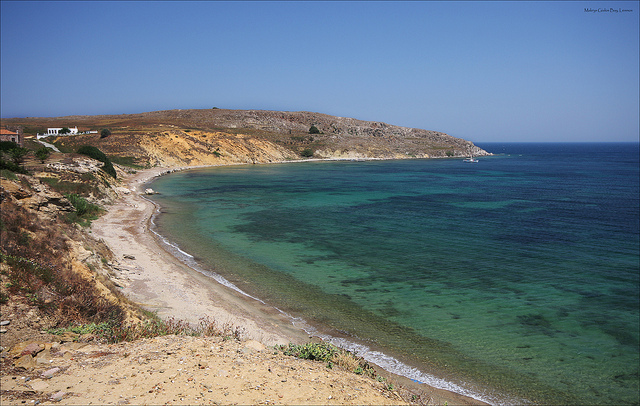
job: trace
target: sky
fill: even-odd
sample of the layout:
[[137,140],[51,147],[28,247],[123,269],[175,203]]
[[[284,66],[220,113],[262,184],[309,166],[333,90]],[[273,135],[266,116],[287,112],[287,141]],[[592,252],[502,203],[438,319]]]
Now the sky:
[[639,141],[639,69],[639,1],[466,1],[316,1],[187,1],[183,2],[163,1],[4,1],[0,2],[0,114],[1,118],[138,113],[157,110],[218,108],[295,111],[309,111],[437,131],[477,142],[544,142]]

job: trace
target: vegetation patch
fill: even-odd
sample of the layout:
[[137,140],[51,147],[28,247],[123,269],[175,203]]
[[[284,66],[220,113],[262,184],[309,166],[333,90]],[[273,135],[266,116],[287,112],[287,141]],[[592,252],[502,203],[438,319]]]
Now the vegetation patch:
[[94,181],[97,179],[91,174],[82,174],[81,179],[86,182],[76,182],[61,180],[55,177],[37,177],[41,182],[46,184],[54,190],[64,195],[69,194],[76,194],[82,196],[87,196],[92,195],[100,197],[102,193],[96,186],[91,184],[90,181]]
[[0,237],[2,241],[0,248],[0,278],[2,282],[3,298],[11,294],[23,298],[30,304],[36,306],[53,320],[54,325],[62,326],[72,324],[111,322],[122,323],[126,314],[120,303],[111,301],[103,296],[93,280],[87,279],[72,268],[66,241],[72,236],[80,232],[74,228],[53,220],[46,220],[30,214],[7,199],[2,204],[0,228]]
[[73,325],[67,327],[50,329],[46,332],[51,334],[62,335],[69,332],[81,335],[90,334],[99,340],[111,343],[116,343],[125,341],[129,342],[145,338],[150,338],[171,335],[181,335],[203,337],[221,336],[226,339],[233,339],[240,340],[244,333],[244,329],[228,324],[221,324],[206,317],[200,319],[199,325],[193,326],[186,321],[173,318],[162,320],[154,314],[147,314],[148,319],[142,322],[126,323],[120,323],[116,320],[103,322]]
[[76,194],[66,194],[65,197],[69,200],[76,210],[74,213],[70,213],[67,218],[70,222],[74,222],[86,227],[90,225],[92,221],[97,219],[105,210],[98,205],[90,203],[84,198]]
[[10,180],[17,180],[18,178],[14,172],[8,169],[0,169],[0,176]]
[[298,358],[326,362],[329,369],[336,365],[354,373],[365,375],[383,382],[385,378],[377,374],[374,368],[365,360],[348,351],[325,342],[317,343],[312,342],[301,345],[291,343],[287,346],[280,346],[279,348],[285,355],[294,356]]
[[101,151],[97,148],[89,145],[85,145],[80,147],[77,151],[77,153],[85,155],[104,163],[103,170],[114,178],[117,178],[117,175],[113,166],[109,158]]
[[0,141],[0,170],[7,170],[16,173],[28,174],[28,171],[21,166],[25,157],[30,151],[29,149],[20,146],[14,142],[10,141]]
[[110,156],[109,158],[111,161],[113,163],[131,168],[140,170],[146,168],[146,166],[141,165],[137,163],[136,162],[136,158],[131,156]]
[[314,150],[310,148],[305,148],[305,149],[301,151],[300,155],[305,158],[310,158],[314,156]]

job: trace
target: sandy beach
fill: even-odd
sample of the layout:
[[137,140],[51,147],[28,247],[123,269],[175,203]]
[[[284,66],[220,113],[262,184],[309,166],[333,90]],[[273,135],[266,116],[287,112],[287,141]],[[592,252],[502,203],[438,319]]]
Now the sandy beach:
[[155,168],[135,173],[125,180],[126,186],[120,188],[122,198],[108,208],[108,213],[93,223],[92,234],[106,243],[115,255],[115,267],[119,275],[116,281],[122,288],[123,293],[146,309],[154,312],[164,319],[171,317],[196,323],[205,316],[222,324],[228,323],[243,329],[245,338],[256,340],[266,345],[286,344],[290,342],[302,343],[308,340],[308,336],[302,330],[294,328],[286,316],[252,298],[242,295],[195,271],[165,250],[162,243],[156,235],[149,231],[150,219],[156,208],[150,201],[142,197],[144,184],[156,176],[166,173],[166,169]]
[[[92,223],[91,232],[95,237],[104,241],[115,255],[114,265],[118,272],[115,282],[121,286],[123,293],[135,302],[164,319],[172,317],[196,323],[205,316],[222,324],[229,324],[240,328],[243,332],[243,338],[268,346],[283,344],[308,342],[311,338],[302,329],[295,327],[289,317],[255,299],[243,295],[194,270],[166,251],[164,242],[149,229],[152,215],[157,208],[153,203],[143,197],[146,183],[156,177],[179,169],[153,168],[127,175],[119,189],[121,197],[112,205],[108,207],[108,213]],[[408,388],[429,393],[430,399],[436,403],[463,404],[485,404],[479,401],[447,391],[416,384],[405,378],[394,376],[395,381]],[[391,403],[397,403],[401,401],[398,397]]]

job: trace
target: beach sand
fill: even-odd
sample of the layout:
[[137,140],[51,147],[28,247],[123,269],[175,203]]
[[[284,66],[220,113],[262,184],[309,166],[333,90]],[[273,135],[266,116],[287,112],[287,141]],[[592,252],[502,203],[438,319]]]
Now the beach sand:
[[155,312],[163,319],[171,317],[197,323],[205,316],[222,324],[229,323],[245,330],[245,337],[268,345],[283,344],[290,342],[302,343],[308,340],[308,336],[302,331],[293,327],[286,316],[252,298],[240,294],[191,268],[166,251],[158,237],[149,230],[150,219],[156,208],[150,201],[142,197],[144,183],[167,170],[156,168],[135,173],[125,180],[129,194],[121,193],[121,198],[108,208],[108,213],[92,223],[92,235],[104,241],[115,255],[115,265],[119,273],[117,281],[125,295],[146,309]]
[[[116,280],[125,295],[144,308],[155,312],[163,319],[171,317],[197,323],[203,317],[215,320],[221,324],[230,324],[244,330],[243,338],[256,341],[266,346],[281,344],[309,342],[310,338],[303,330],[294,326],[290,318],[276,310],[254,299],[241,294],[192,269],[164,249],[165,244],[149,228],[151,217],[156,209],[155,205],[143,197],[145,184],[155,177],[177,169],[153,168],[127,175],[120,190],[121,198],[108,208],[108,213],[93,223],[91,230],[94,237],[101,239],[109,246],[115,256],[114,264],[119,271]],[[390,378],[413,390],[423,391],[429,394],[429,404],[485,404],[480,401],[447,391],[416,384],[405,378],[394,376]],[[352,403],[401,403],[400,398],[390,399],[384,396],[377,400],[354,399]],[[301,403],[328,403],[328,393]],[[253,398],[233,400],[243,404],[256,402]],[[283,399],[275,399],[276,403],[292,403]]]

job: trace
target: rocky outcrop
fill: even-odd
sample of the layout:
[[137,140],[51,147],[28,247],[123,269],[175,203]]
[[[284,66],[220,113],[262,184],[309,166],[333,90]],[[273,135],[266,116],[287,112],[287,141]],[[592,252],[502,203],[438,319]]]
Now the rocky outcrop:
[[45,166],[55,172],[66,171],[74,172],[82,174],[85,173],[95,173],[99,171],[105,163],[89,158],[77,158],[69,162],[55,162],[49,163]]
[[[2,189],[0,192],[0,201],[7,199],[11,199],[15,200],[16,204],[27,209],[39,212],[49,217],[55,216],[59,213],[69,213],[75,211],[74,206],[61,194],[48,188],[41,184],[34,181],[33,183],[25,182],[31,186],[26,187],[22,184],[15,181],[7,180],[3,180],[2,185]],[[29,177],[18,175],[27,181]]]

